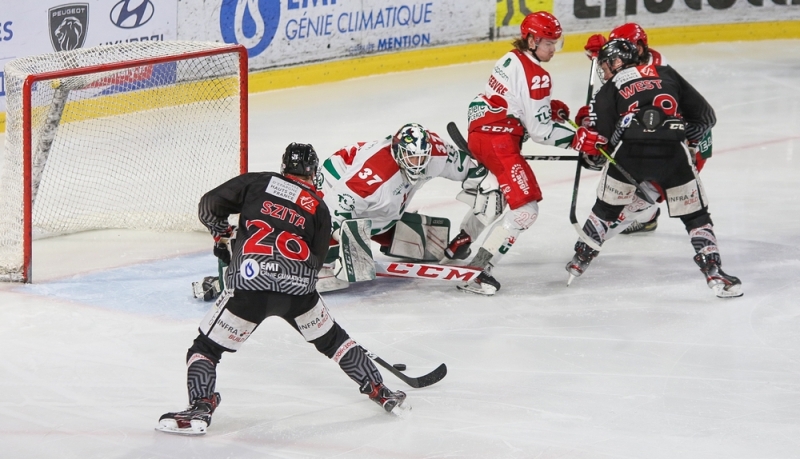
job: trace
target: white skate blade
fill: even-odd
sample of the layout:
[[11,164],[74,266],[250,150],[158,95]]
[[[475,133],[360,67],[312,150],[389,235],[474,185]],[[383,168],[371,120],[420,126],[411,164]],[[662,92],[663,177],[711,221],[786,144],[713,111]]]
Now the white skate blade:
[[462,291],[478,294],[486,296],[492,296],[496,293],[497,289],[491,285],[485,284],[480,284],[472,282],[458,285],[457,288]]
[[568,273],[570,278],[568,278],[566,286],[569,287],[571,284],[573,280],[577,278],[577,276],[576,276],[570,272]]
[[733,298],[743,296],[742,285],[738,284],[729,286],[726,291],[724,283],[719,283],[711,287],[717,297],[722,298]]
[[204,421],[192,420],[190,427],[184,428],[178,427],[177,422],[173,419],[162,419],[159,423],[155,430],[167,433],[173,434],[194,436],[206,434],[207,425]]
[[393,415],[397,417],[401,417],[401,418],[409,416],[412,408],[410,404],[406,400],[400,405],[395,406],[389,414]]

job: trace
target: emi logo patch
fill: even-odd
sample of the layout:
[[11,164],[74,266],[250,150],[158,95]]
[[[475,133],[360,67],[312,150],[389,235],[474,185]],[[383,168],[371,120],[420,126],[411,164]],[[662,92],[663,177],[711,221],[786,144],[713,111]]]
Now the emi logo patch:
[[55,51],[66,51],[81,48],[84,44],[88,29],[89,11],[89,3],[73,3],[58,6],[48,9],[49,28],[51,43]]

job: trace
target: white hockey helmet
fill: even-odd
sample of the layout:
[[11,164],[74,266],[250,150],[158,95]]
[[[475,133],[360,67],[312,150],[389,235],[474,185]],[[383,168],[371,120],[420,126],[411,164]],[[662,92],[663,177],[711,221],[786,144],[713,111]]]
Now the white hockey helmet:
[[399,166],[408,180],[413,184],[423,175],[431,157],[432,148],[428,131],[423,127],[416,123],[408,123],[401,127],[392,138],[392,149],[393,155]]

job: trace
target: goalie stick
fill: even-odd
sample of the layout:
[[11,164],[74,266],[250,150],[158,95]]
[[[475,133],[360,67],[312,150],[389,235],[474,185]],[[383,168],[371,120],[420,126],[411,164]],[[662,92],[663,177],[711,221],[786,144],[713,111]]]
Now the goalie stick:
[[375,354],[362,347],[367,357],[379,364],[405,383],[414,388],[420,388],[429,386],[443,379],[447,373],[447,366],[443,363],[431,372],[419,377],[409,377],[396,368]]
[[417,263],[395,262],[391,262],[375,260],[376,276],[385,277],[397,277],[417,279],[429,279],[450,281],[469,282],[473,277],[477,277],[482,271],[481,269],[469,266],[442,265]]
[[[457,126],[454,122],[449,122],[447,125],[447,131],[451,138],[458,148],[464,151],[471,157],[475,159],[471,151],[469,150],[467,141],[464,138]],[[522,155],[523,159],[528,160],[553,161],[579,161],[579,155]]]

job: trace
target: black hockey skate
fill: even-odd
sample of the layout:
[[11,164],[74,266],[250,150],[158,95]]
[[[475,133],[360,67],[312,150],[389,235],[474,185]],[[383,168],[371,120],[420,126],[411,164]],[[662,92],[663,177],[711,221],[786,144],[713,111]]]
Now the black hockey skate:
[[729,298],[743,296],[741,280],[736,277],[728,275],[722,271],[718,254],[712,254],[708,256],[699,252],[694,258],[695,263],[699,266],[701,271],[705,276],[707,281],[707,285],[713,290],[717,297],[724,298]]
[[652,232],[657,228],[658,224],[657,220],[660,215],[660,207],[654,215],[648,222],[642,223],[635,221],[629,226],[620,233],[623,234],[632,234],[637,233]]
[[459,290],[488,296],[492,296],[500,289],[501,285],[497,280],[486,271],[483,271],[475,278],[469,282],[456,286]]
[[367,381],[360,389],[361,393],[368,395],[370,399],[382,407],[388,413],[400,414],[400,412],[411,408],[404,404],[407,395],[401,391],[392,391],[381,383],[374,386],[371,382]]
[[591,262],[599,253],[599,251],[593,249],[582,241],[578,241],[576,244],[574,249],[576,253],[570,262],[568,262],[565,268],[569,274],[569,278],[567,282],[568,287],[574,279],[582,275],[588,267]]
[[159,420],[159,424],[156,430],[171,433],[187,435],[203,435],[210,424],[212,415],[221,400],[220,393],[215,393],[210,400],[206,398],[195,400],[186,410],[179,412],[172,412],[162,415]]
[[469,257],[471,253],[470,244],[471,246],[472,241],[471,237],[462,229],[459,234],[450,242],[445,251],[445,257],[449,259],[454,259],[463,260]]

